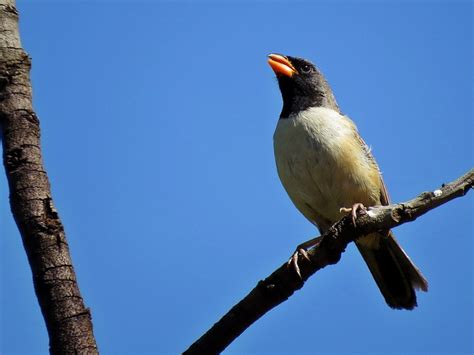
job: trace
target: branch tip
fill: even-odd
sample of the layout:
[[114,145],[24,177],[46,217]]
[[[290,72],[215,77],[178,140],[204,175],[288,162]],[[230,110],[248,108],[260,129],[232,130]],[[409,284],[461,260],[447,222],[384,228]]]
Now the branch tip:
[[[299,254],[298,261],[302,278],[298,277],[294,269],[288,266],[286,262],[263,281],[258,282],[257,286],[209,330],[187,349],[184,354],[216,354],[221,352],[253,323],[270,310],[286,300],[296,291],[304,286],[305,281],[319,270],[328,265],[338,263],[347,245],[359,236],[371,233],[380,230],[387,230],[408,222],[412,221],[431,210],[453,199],[463,196],[473,187],[474,175],[474,168],[460,178],[448,184],[443,184],[441,189],[421,193],[418,197],[406,202],[384,206],[377,206],[358,218],[356,228],[352,222],[350,216],[345,216],[335,224],[321,237],[321,242],[315,247],[307,251],[312,262],[309,262]],[[230,312],[233,312],[233,317],[229,318]],[[262,292],[258,292],[259,288]]]

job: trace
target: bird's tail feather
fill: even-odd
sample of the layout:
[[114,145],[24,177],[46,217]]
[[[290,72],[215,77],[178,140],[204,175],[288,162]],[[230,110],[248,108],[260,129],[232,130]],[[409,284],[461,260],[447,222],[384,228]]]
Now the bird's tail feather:
[[375,233],[360,238],[356,240],[356,244],[388,305],[393,308],[400,309],[412,309],[417,305],[415,289],[425,291],[429,290],[427,281],[397,242],[390,230],[389,231],[384,233]]

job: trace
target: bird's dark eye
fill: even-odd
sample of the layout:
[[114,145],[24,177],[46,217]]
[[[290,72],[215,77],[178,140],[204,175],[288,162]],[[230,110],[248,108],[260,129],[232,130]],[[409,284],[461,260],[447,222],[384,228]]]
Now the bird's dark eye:
[[301,72],[305,74],[310,73],[312,71],[312,67],[310,65],[306,64],[301,67]]

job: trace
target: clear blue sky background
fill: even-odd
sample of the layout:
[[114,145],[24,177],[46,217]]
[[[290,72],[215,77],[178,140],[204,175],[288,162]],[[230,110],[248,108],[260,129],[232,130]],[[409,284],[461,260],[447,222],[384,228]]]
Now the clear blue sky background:
[[[306,57],[317,63],[332,85],[342,110],[354,119],[380,164],[393,201],[403,201],[458,177],[473,165],[473,2],[326,2],[319,4],[300,2],[215,3],[205,2],[65,2],[19,1],[22,43],[33,60],[34,105],[41,122],[44,159],[51,180],[55,203],[64,222],[83,296],[92,311],[96,338],[103,354],[175,354],[184,350],[262,279],[287,259],[297,244],[317,234],[315,229],[292,205],[278,179],[273,158],[272,135],[281,107],[281,98],[274,76],[266,62],[266,54],[274,52]],[[302,290],[258,321],[227,349],[228,354],[289,354],[320,353],[473,354],[473,196],[453,201],[412,223],[396,228],[395,235],[431,283],[429,293],[419,295],[419,307],[412,312],[391,310],[385,303],[359,254],[351,244],[338,265],[327,268],[308,281]],[[48,338],[32,286],[30,271],[20,238],[9,209],[5,176],[0,174],[1,236],[0,240],[1,354],[47,354]]]

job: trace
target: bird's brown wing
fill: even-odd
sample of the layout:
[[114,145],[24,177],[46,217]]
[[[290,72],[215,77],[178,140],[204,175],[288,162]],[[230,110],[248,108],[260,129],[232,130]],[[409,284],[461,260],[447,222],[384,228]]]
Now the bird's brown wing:
[[[356,240],[356,244],[360,252],[368,266],[380,290],[389,306],[395,308],[413,309],[416,305],[416,296],[415,289],[420,289],[427,292],[428,283],[419,270],[410,259],[398,243],[390,230],[385,231],[381,231],[363,237]],[[379,171],[380,181],[380,201],[381,205],[388,205],[390,201],[388,193],[378,166],[372,154],[370,149],[360,136],[357,133],[357,138],[362,146],[367,157]]]
[[375,159],[371,152],[370,148],[365,142],[359,134],[357,132],[356,136],[360,143],[363,148],[364,152],[366,156],[377,169],[379,171],[380,183],[380,201],[381,205],[389,205],[390,203],[390,199],[384,182],[382,176],[381,172]]
[[[381,173],[379,169],[380,175],[380,188],[381,186],[380,193],[380,199],[381,205],[383,205],[385,206],[390,204],[390,198],[385,184]],[[372,159],[374,159],[373,156]]]

